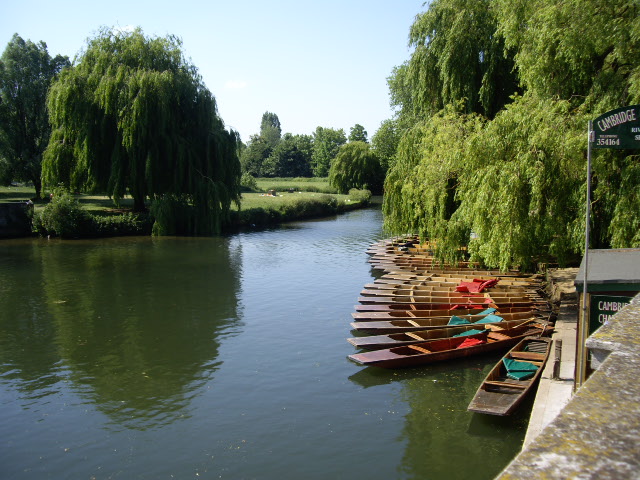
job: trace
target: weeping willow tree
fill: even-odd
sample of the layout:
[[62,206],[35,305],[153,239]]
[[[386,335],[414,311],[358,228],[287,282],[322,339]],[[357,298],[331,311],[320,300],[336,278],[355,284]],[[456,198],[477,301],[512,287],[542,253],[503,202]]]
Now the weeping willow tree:
[[[90,40],[75,66],[64,71],[52,86],[47,99],[52,133],[43,161],[43,181],[49,185],[64,184],[72,190],[106,192],[117,204],[128,191],[134,200],[134,210],[144,210],[147,197],[163,205],[156,220],[171,222],[171,205],[188,206],[193,213],[187,228],[190,233],[206,234],[218,231],[228,214],[232,202],[239,201],[240,166],[237,154],[237,134],[227,130],[218,114],[214,97],[204,85],[196,67],[187,62],[182,53],[180,40],[175,37],[147,38],[139,28],[130,34],[103,29],[96,37]],[[172,230],[169,225],[157,230],[165,233]]]
[[[417,232],[435,242],[437,255],[444,260],[457,260],[463,249],[474,259],[492,267],[529,269],[540,259],[564,262],[584,249],[584,203],[586,196],[586,121],[615,107],[640,102],[640,7],[636,0],[616,0],[605,4],[592,0],[559,2],[552,0],[435,0],[429,4],[428,11],[416,18],[411,39],[422,39],[411,58],[389,82],[392,100],[403,102],[399,123],[410,126],[399,144],[394,165],[386,177],[384,207],[386,229],[393,233]],[[640,169],[637,156],[624,151],[599,151],[593,160],[593,247],[640,247],[638,212],[640,208]],[[507,102],[498,88],[494,100],[485,99],[487,82],[473,83],[471,72],[465,72],[478,47],[464,41],[477,35],[479,45],[503,44],[516,70],[503,71],[509,61],[494,62],[493,82],[516,74],[520,82]],[[484,105],[499,105],[503,104],[494,114]],[[483,17],[478,15],[480,6],[488,8]],[[450,49],[457,44],[465,53]],[[471,29],[474,24],[486,26],[482,29]]]

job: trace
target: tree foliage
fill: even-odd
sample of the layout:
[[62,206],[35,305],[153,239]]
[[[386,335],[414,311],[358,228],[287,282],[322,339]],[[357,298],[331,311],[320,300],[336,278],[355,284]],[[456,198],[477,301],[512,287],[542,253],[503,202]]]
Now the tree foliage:
[[261,121],[260,136],[271,148],[275,148],[281,138],[282,131],[280,121],[277,115],[274,113],[266,111],[263,115]]
[[380,161],[380,163],[385,172],[395,163],[395,157],[400,138],[400,132],[397,119],[388,119],[383,121],[371,140],[372,145]]
[[252,135],[246,147],[242,152],[240,159],[243,174],[246,173],[255,177],[259,177],[263,175],[263,162],[271,155],[273,148],[264,138],[258,135]]
[[[456,260],[464,253],[489,266],[503,268],[532,268],[538,260],[565,262],[584,249],[584,205],[586,193],[586,120],[623,105],[640,103],[640,5],[635,0],[616,0],[605,3],[589,0],[559,2],[552,0],[435,0],[417,18],[411,30],[410,43],[416,47],[409,61],[395,70],[389,80],[392,104],[399,108],[397,121],[404,131],[385,183],[385,226],[393,233],[417,232],[436,243],[436,254],[443,260]],[[638,156],[628,151],[598,150],[593,161],[592,247],[639,247],[640,175]]]
[[350,128],[350,133],[348,138],[349,142],[359,141],[368,143],[367,132],[361,124],[357,124]]
[[41,193],[41,170],[42,156],[48,142],[51,130],[49,125],[46,107],[46,98],[49,87],[54,78],[69,62],[68,58],[58,55],[53,58],[48,54],[47,45],[43,42],[35,43],[23,40],[18,34],[14,35],[0,58],[0,165],[0,182],[7,183],[13,180],[30,181],[34,184],[37,198]]
[[409,34],[409,44],[415,49],[407,64],[395,70],[389,83],[394,93],[394,103],[402,107],[403,113],[411,117],[423,118],[433,114],[449,104],[466,98],[465,113],[480,113],[491,118],[508,102],[511,95],[518,91],[517,78],[513,71],[513,58],[505,51],[503,38],[496,34],[497,24],[491,0],[436,0],[429,3],[429,9],[417,16]]
[[324,177],[328,176],[331,165],[333,161],[336,157],[341,146],[345,144],[347,140],[343,129],[336,129],[321,127],[319,125],[313,135],[312,168],[314,176],[319,177]]
[[290,133],[286,133],[262,165],[262,176],[269,177],[311,177],[311,163],[312,137],[308,135],[293,135]]
[[237,134],[226,130],[218,114],[214,97],[205,87],[196,68],[185,60],[181,50],[181,43],[176,37],[148,38],[138,29],[131,33],[115,33],[104,28],[95,38],[91,39],[74,67],[63,71],[51,88],[48,104],[53,131],[43,164],[43,178],[49,185],[62,182],[71,188],[106,192],[117,202],[128,190],[134,200],[136,209],[143,209],[146,198],[172,197],[193,207],[196,212],[190,230],[194,233],[208,233],[218,230],[228,214],[231,203],[239,199],[240,166],[237,156]]
[[342,193],[348,193],[350,189],[354,188],[359,189],[368,189],[375,193],[380,193],[382,183],[384,179],[379,160],[369,144],[361,141],[353,141],[342,146],[337,156],[331,166],[329,174],[329,184]]

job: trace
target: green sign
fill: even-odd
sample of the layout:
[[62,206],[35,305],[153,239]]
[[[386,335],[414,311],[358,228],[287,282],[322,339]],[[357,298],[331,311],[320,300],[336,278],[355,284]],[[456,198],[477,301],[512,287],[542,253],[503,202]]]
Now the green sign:
[[593,148],[635,149],[640,149],[640,105],[633,105],[612,110],[600,116],[593,121],[593,131],[590,138]]
[[590,335],[601,326],[609,321],[611,317],[625,306],[630,303],[633,297],[629,296],[594,295],[591,294],[589,316],[589,335]]

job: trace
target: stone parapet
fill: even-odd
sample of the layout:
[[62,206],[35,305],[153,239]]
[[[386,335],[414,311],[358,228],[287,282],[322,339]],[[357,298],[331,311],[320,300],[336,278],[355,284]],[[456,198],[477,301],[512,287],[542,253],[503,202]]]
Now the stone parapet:
[[587,340],[587,347],[598,355],[601,360],[600,366],[574,395],[562,411],[511,463],[497,478],[502,480],[529,478],[562,479],[618,479],[640,478],[640,354],[638,347],[640,340],[640,294],[631,303],[616,314],[608,324],[601,327]]
[[33,215],[33,203],[27,201],[25,202],[16,202],[0,203],[0,238],[30,236],[32,228],[31,219]]

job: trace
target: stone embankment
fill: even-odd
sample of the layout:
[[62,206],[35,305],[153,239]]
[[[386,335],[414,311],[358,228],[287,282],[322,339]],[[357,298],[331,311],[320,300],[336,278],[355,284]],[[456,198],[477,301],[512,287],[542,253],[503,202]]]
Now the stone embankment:
[[[640,294],[606,324],[599,328],[587,341],[587,346],[600,362],[599,367],[569,400],[570,352],[566,355],[565,339],[576,337],[570,326],[578,315],[567,310],[567,334],[563,339],[561,366],[557,380],[548,371],[539,388],[529,431],[523,450],[496,479],[503,480],[529,478],[564,479],[621,479],[640,478],[640,351]],[[575,351],[575,344],[569,349]]]
[[0,203],[0,238],[18,237],[31,235],[31,218],[33,215],[33,203],[27,202],[9,202],[7,203]]

